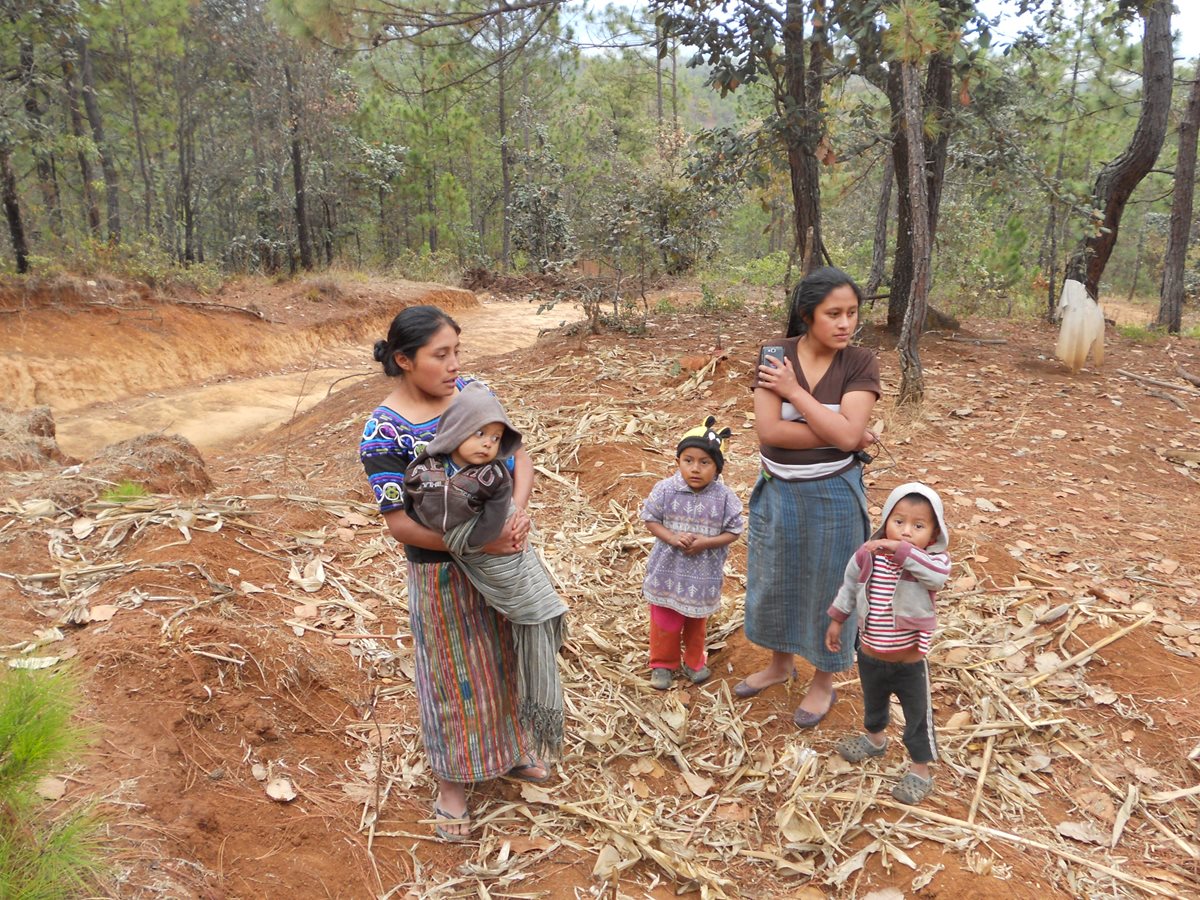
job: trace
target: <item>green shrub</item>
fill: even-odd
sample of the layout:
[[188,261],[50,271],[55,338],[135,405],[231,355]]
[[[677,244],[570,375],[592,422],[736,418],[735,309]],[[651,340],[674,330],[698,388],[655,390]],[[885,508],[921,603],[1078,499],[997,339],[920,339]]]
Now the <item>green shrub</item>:
[[404,249],[399,252],[388,266],[389,274],[408,280],[444,283],[457,283],[462,273],[462,267],[454,254],[444,251],[433,253],[424,250],[420,252]]
[[701,312],[708,314],[723,311],[737,311],[744,308],[744,299],[728,291],[718,292],[709,282],[701,283],[701,301],[699,305]]
[[763,287],[787,287],[790,270],[791,278],[795,277],[796,269],[793,265],[789,270],[790,254],[786,251],[780,250],[766,256],[747,262],[744,267],[746,281],[751,285]]
[[144,486],[130,481],[125,481],[104,492],[101,496],[101,501],[113,503],[124,503],[147,496],[149,492]]
[[1163,332],[1157,331],[1148,326],[1132,324],[1117,325],[1117,330],[1119,334],[1128,339],[1141,343],[1154,343]]
[[94,826],[85,813],[71,812],[51,818],[45,814],[45,802],[36,792],[37,782],[83,748],[85,736],[70,720],[79,685],[69,673],[46,674],[4,668],[0,673],[0,897],[24,900],[49,900],[73,896],[95,879],[100,870]]

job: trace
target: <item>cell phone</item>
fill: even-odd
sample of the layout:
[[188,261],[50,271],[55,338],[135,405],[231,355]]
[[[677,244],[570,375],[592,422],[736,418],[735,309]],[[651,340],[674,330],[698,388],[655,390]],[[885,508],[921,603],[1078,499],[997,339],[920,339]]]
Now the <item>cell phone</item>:
[[761,348],[758,366],[766,366],[768,358],[777,360],[780,366],[784,365],[785,355],[785,350],[783,346],[779,345],[766,345]]

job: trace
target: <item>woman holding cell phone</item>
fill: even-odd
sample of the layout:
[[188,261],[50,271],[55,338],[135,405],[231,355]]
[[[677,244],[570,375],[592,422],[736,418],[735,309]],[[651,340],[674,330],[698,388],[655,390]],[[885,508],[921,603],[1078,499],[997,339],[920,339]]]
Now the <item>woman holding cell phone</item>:
[[840,584],[847,560],[867,538],[869,522],[858,452],[875,440],[866,426],[881,392],[878,363],[873,351],[849,345],[858,325],[861,291],[847,274],[831,266],[813,270],[793,289],[786,335],[761,347],[754,387],[754,405],[762,471],[750,498],[745,629],[748,640],[772,651],[768,666],[747,676],[733,690],[740,697],[749,697],[795,676],[794,655],[800,654],[815,668],[810,684],[793,718],[799,728],[812,728],[821,721],[836,700],[832,674],[850,669],[854,658],[854,635],[843,636],[841,653],[828,652],[823,641],[830,620],[826,612]]

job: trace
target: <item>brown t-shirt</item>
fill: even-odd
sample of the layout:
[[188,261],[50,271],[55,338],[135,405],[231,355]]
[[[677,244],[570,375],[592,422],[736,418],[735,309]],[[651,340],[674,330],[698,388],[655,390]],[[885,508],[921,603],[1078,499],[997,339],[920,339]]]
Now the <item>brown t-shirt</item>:
[[[826,372],[815,386],[810,385],[801,367],[797,354],[798,336],[766,342],[770,345],[782,345],[796,372],[799,385],[811,393],[817,401],[834,410],[840,410],[841,399],[847,393],[858,391],[870,391],[880,398],[881,390],[878,360],[873,350],[860,347],[848,347],[837,352]],[[851,454],[834,447],[806,449],[789,449],[760,444],[760,452],[766,462],[787,466],[819,466],[823,471],[829,464],[841,461],[849,462]],[[803,417],[788,402],[783,401],[782,419],[803,422]],[[753,387],[758,387],[757,367]]]

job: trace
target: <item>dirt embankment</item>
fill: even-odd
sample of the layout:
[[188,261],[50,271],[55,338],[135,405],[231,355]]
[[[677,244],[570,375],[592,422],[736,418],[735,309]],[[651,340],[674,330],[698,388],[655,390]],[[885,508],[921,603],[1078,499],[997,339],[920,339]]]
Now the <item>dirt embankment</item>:
[[471,291],[409,282],[356,284],[323,279],[311,284],[232,283],[213,297],[160,298],[147,289],[104,280],[71,280],[53,287],[0,287],[0,311],[6,323],[0,367],[0,391],[11,406],[49,405],[59,413],[146,392],[167,390],[215,378],[263,373],[308,362],[330,348],[344,345],[367,346],[386,331],[387,324],[401,307],[419,302],[433,303],[453,312],[478,307],[478,299]]
[[[1200,399],[1174,370],[1200,371],[1200,346],[1194,339],[1147,347],[1111,335],[1106,369],[1070,376],[1052,359],[1053,333],[1039,324],[971,322],[972,335],[1005,342],[976,345],[930,336],[922,344],[929,394],[919,417],[895,412],[896,358],[887,339],[867,329],[884,368],[883,453],[868,470],[868,495],[876,507],[893,484],[919,478],[945,497],[956,569],[939,602],[939,631],[930,660],[940,755],[934,796],[916,810],[892,804],[889,789],[906,768],[896,724],[890,754],[857,768],[839,762],[832,745],[861,728],[861,698],[852,672],[838,679],[841,698],[818,729],[801,734],[790,723],[804,680],[737,702],[729,689],[767,658],[741,633],[746,545],[733,545],[724,607],[710,625],[711,683],[652,692],[645,680],[647,615],[639,593],[649,541],[636,515],[641,497],[670,470],[677,435],[710,411],[736,431],[724,477],[745,501],[758,474],[747,376],[758,341],[778,326],[758,309],[706,316],[686,311],[650,321],[647,335],[550,336],[534,347],[478,361],[471,370],[493,384],[526,437],[539,473],[531,508],[538,545],[572,606],[571,638],[561,660],[568,711],[566,754],[549,784],[485,783],[470,790],[474,841],[453,847],[430,840],[431,777],[420,741],[402,560],[372,511],[355,450],[362,419],[388,388],[380,375],[360,380],[258,441],[205,456],[213,488],[201,496],[82,503],[69,511],[26,505],[61,467],[9,474],[1,520],[0,630],[15,642],[3,654],[52,666],[74,657],[87,675],[84,715],[99,731],[91,756],[65,775],[66,803],[93,799],[106,819],[115,868],[105,892],[119,897],[496,896],[501,894],[776,897],[866,896],[877,890],[949,899],[1196,896],[1200,891],[1196,781],[1200,713],[1191,697],[1200,669],[1200,544],[1189,539],[1200,511],[1196,489]],[[490,339],[482,320],[463,329],[467,347]],[[295,798],[273,800],[265,786],[286,778]],[[1168,390],[1119,375],[1117,368],[1179,385]]]
[[488,326],[474,356],[504,352],[533,343],[542,327],[581,316],[579,308],[564,303],[550,316],[538,316],[536,304],[502,301],[439,285],[325,277],[297,285],[260,281],[232,283],[214,297],[159,297],[144,289],[109,281],[69,281],[50,287],[0,289],[0,312],[14,325],[0,340],[0,388],[16,407],[45,404],[55,418],[59,447],[72,457],[87,458],[114,443],[153,433],[178,433],[206,452],[236,444],[237,440],[283,423],[351,382],[378,370],[370,355],[371,344],[384,334],[398,309],[416,303],[436,304],[469,325],[482,317]]

